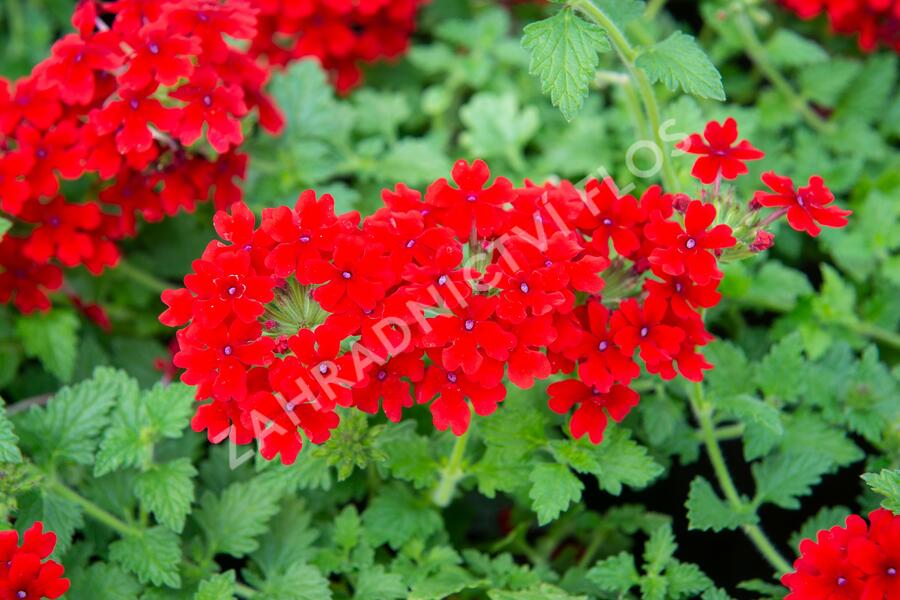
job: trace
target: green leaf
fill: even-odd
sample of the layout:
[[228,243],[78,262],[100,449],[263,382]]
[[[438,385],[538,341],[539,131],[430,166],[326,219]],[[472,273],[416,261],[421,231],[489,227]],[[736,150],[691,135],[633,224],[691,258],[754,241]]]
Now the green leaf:
[[146,411],[136,381],[118,399],[110,420],[110,425],[100,443],[93,474],[98,477],[125,466],[136,467],[144,461],[152,443]]
[[285,573],[277,575],[265,580],[260,586],[261,591],[260,598],[266,600],[330,600],[332,596],[328,581],[316,567],[304,564],[293,564]]
[[4,237],[6,233],[10,230],[12,226],[12,222],[5,218],[0,215],[0,241]]
[[139,597],[142,588],[132,576],[117,566],[105,563],[96,563],[80,573],[69,575],[68,569],[66,575],[71,577],[71,587],[65,597],[69,600],[133,600]]
[[601,488],[614,495],[620,494],[624,485],[637,489],[646,487],[663,472],[663,467],[652,459],[645,447],[630,439],[628,431],[622,428],[614,428],[606,432],[606,437],[600,445],[594,447],[595,458],[600,469],[594,473]]
[[672,524],[666,523],[652,532],[645,546],[644,553],[645,570],[649,574],[658,574],[662,572],[666,565],[674,555],[677,547],[671,525]]
[[506,161],[514,168],[520,168],[515,162],[521,160],[521,153],[527,143],[534,137],[540,126],[540,120],[537,108],[533,106],[521,107],[516,96],[510,93],[502,95],[486,92],[476,94],[460,111],[460,117],[466,128],[459,141],[471,154],[482,158]]
[[692,481],[686,505],[688,510],[689,530],[711,530],[717,532],[727,529],[735,529],[742,525],[749,523],[755,523],[758,519],[755,514],[740,514],[736,512],[717,495],[710,484],[705,478],[698,476]]
[[31,458],[40,464],[55,464],[62,459],[84,465],[91,465],[94,460],[98,434],[108,423],[107,412],[114,403],[137,391],[137,384],[122,372],[106,368],[98,368],[92,379],[60,390],[45,408],[33,408],[24,414],[18,415],[13,419],[22,447]]
[[625,551],[599,562],[586,574],[589,580],[602,590],[615,593],[623,594],[639,583],[640,579],[633,556]]
[[787,424],[785,434],[779,445],[785,452],[804,453],[813,452],[829,464],[829,472],[838,467],[846,466],[864,458],[864,453],[848,436],[843,430],[830,426],[819,417],[802,413],[793,416]]
[[819,44],[807,39],[788,29],[779,29],[766,44],[766,51],[771,61],[778,67],[801,67],[824,62],[828,60],[828,54]]
[[411,493],[405,485],[391,485],[381,489],[366,509],[362,516],[368,538],[376,546],[386,543],[393,549],[398,549],[413,539],[425,539],[442,528],[442,521],[439,514],[420,497]]
[[386,464],[390,471],[392,476],[412,483],[418,489],[429,487],[437,481],[439,465],[432,455],[428,438],[415,434],[416,422],[406,421],[387,430],[379,439],[380,448],[386,452],[387,456]]
[[877,120],[883,113],[887,107],[887,102],[891,99],[897,77],[898,67],[898,58],[890,53],[872,55],[868,58],[863,68],[848,88],[845,94],[840,100],[836,109],[836,118],[851,116],[859,117],[872,121]]
[[234,598],[236,592],[235,579],[236,579],[234,571],[229,571],[214,576],[201,582],[195,595],[193,600],[225,600]]
[[547,583],[543,583],[523,590],[515,591],[493,590],[488,590],[488,598],[491,600],[587,600],[588,597],[583,595],[573,595],[558,587]]
[[182,555],[178,536],[169,530],[161,527],[155,527],[144,531],[141,536],[128,536],[109,545],[109,557],[137,576],[142,583],[151,583],[154,585],[178,588],[182,585],[179,569],[182,559]]
[[685,92],[698,97],[724,101],[725,93],[721,76],[706,54],[697,44],[692,36],[676,31],[666,39],[645,50],[636,60],[636,65],[646,72],[652,82],[661,81],[670,91],[676,91],[680,88]]
[[670,597],[675,599],[686,598],[696,598],[699,593],[707,589],[712,585],[712,581],[702,572],[698,566],[690,563],[683,563],[676,560],[671,560],[665,570],[665,576],[668,582],[668,593]]
[[738,395],[715,400],[715,405],[725,413],[738,418],[747,423],[755,423],[769,430],[774,436],[779,437],[783,434],[784,430],[779,409],[750,395]]
[[258,565],[264,575],[268,576],[286,571],[297,562],[311,562],[317,552],[313,545],[319,536],[319,529],[311,525],[312,515],[303,500],[295,497],[287,497],[282,503],[281,511],[274,519],[278,526],[272,529],[265,537],[265,541],[252,555],[253,562]]
[[20,463],[22,460],[22,455],[18,445],[19,437],[14,433],[12,424],[6,416],[5,407],[0,397],[0,463]]
[[446,567],[435,574],[413,585],[410,595],[408,600],[442,600],[469,588],[475,587],[480,583],[463,569],[458,567]]
[[138,475],[135,481],[134,491],[141,504],[152,513],[161,524],[178,533],[182,531],[194,499],[194,485],[193,478],[197,473],[189,458],[181,458],[168,463],[155,465],[149,470]]
[[194,513],[194,517],[204,531],[210,546],[215,553],[229,554],[236,557],[241,557],[254,551],[260,546],[256,538],[265,533],[268,528],[268,522],[277,512],[282,490],[275,484],[260,477],[231,484],[221,495],[217,496],[208,491],[203,495],[199,509]]
[[386,573],[382,565],[378,565],[361,572],[357,581],[353,598],[357,600],[392,600],[406,598],[409,590],[400,575]]
[[799,332],[795,332],[780,340],[757,366],[755,375],[756,383],[765,394],[767,399],[773,398],[788,402],[794,402],[805,393],[808,376],[807,363],[803,353],[804,347],[803,338]]
[[801,454],[789,453],[779,453],[753,465],[752,469],[757,485],[757,495],[761,501],[767,501],[786,509],[797,509],[801,506],[797,498],[810,494],[813,486],[817,484],[832,465],[830,458],[820,455],[814,451]]
[[542,91],[550,96],[553,105],[559,107],[565,118],[571,121],[582,107],[596,73],[599,62],[598,52],[608,51],[610,47],[605,33],[600,27],[581,18],[571,9],[567,7],[548,19],[532,23],[525,27],[522,44],[531,54],[529,71],[541,79]]
[[54,553],[57,557],[64,555],[69,548],[76,530],[84,526],[84,520],[82,510],[79,505],[49,489],[43,489],[27,493],[19,501],[19,510],[17,516],[17,524],[20,534],[35,522],[39,521],[43,522],[45,531],[53,531],[57,536],[57,542]]
[[868,473],[861,476],[867,485],[876,493],[884,496],[886,498],[882,502],[883,507],[895,513],[900,513],[900,469],[889,470],[884,468],[880,473]]
[[532,501],[532,507],[538,515],[538,525],[545,525],[558,517],[571,503],[580,501],[583,484],[566,466],[553,463],[540,463],[531,472],[529,480],[532,484],[529,495]]
[[158,384],[143,396],[142,402],[146,409],[150,424],[155,435],[167,438],[177,438],[182,436],[195,411],[195,390],[191,387],[177,382],[166,385]]
[[630,22],[642,16],[646,9],[646,2],[639,0],[595,0],[595,4],[612,20],[621,28]]
[[63,382],[70,382],[75,367],[80,321],[71,310],[54,309],[46,313],[36,313],[19,317],[16,322],[16,330],[27,355],[40,361],[46,370]]

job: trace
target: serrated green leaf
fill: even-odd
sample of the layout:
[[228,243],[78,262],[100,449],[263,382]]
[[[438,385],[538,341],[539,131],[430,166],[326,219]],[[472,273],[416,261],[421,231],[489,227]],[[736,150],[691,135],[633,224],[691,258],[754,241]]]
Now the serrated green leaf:
[[197,473],[189,458],[181,458],[168,463],[154,465],[151,469],[138,475],[135,481],[135,494],[143,506],[152,513],[160,523],[177,533],[181,532],[194,499],[194,478]]
[[147,415],[137,383],[133,381],[118,399],[110,420],[110,425],[101,440],[94,467],[94,475],[98,477],[125,466],[136,467],[146,458],[152,442]]
[[757,366],[755,374],[755,379],[758,386],[765,394],[767,399],[772,398],[787,402],[794,402],[805,393],[808,376],[807,361],[804,355],[804,343],[800,332],[795,332],[780,340]]
[[703,573],[697,565],[689,563],[685,563],[675,560],[670,560],[665,570],[665,574],[668,584],[667,588],[669,596],[676,600],[683,598],[696,598],[699,593],[707,589],[712,585],[712,581]]
[[236,557],[241,557],[254,551],[259,547],[258,537],[267,531],[268,522],[278,511],[278,504],[283,490],[275,484],[258,477],[250,480],[234,483],[227,487],[220,496],[207,492],[202,497],[200,507],[193,515],[202,528],[210,546],[215,553],[229,554]]
[[674,555],[677,547],[671,525],[666,523],[652,532],[644,548],[644,555],[645,571],[649,574],[658,574],[662,572],[666,565]]
[[355,587],[354,600],[392,600],[406,598],[409,590],[400,575],[387,573],[380,564],[371,568],[363,570],[360,574]]
[[129,536],[112,543],[109,547],[110,559],[136,575],[141,582],[178,589],[181,585],[179,569],[182,559],[182,555],[178,536],[169,530],[161,527],[155,527],[144,531],[141,535]]
[[698,97],[724,101],[725,93],[721,76],[706,54],[698,45],[692,36],[676,31],[666,39],[649,48],[639,55],[634,64],[646,72],[652,82],[661,81],[671,92],[680,90]]
[[18,446],[18,436],[14,433],[12,424],[6,416],[5,407],[1,397],[0,399],[0,429],[0,462],[5,463],[20,463],[22,459],[21,451]]
[[117,566],[105,563],[96,563],[80,573],[70,574],[68,569],[66,575],[71,578],[71,587],[65,596],[67,600],[133,600],[139,596],[141,588],[136,579]]
[[74,313],[68,310],[55,309],[48,312],[21,316],[16,321],[16,330],[27,355],[40,361],[46,370],[65,383],[70,381],[75,367],[80,321]]
[[421,489],[430,486],[436,482],[439,470],[439,465],[432,455],[428,438],[415,434],[415,422],[407,421],[386,431],[379,439],[379,447],[386,452],[387,456],[386,464],[392,475],[399,479],[412,482],[416,488]]
[[319,530],[311,524],[312,514],[302,499],[287,496],[282,503],[282,509],[273,521],[279,524],[266,535],[265,541],[252,555],[252,560],[266,576],[287,571],[291,565],[300,562],[311,562],[316,553],[315,543],[319,536]]
[[851,464],[863,458],[865,453],[850,439],[844,431],[830,426],[820,418],[809,414],[798,414],[793,416],[787,425],[785,434],[779,445],[785,452],[794,453],[814,452],[829,464],[829,471]]
[[367,536],[372,543],[377,546],[387,543],[391,548],[398,549],[412,539],[424,539],[442,528],[442,521],[439,514],[420,497],[413,494],[403,485],[391,485],[382,489],[371,502],[362,515]]
[[736,512],[717,495],[708,481],[702,477],[698,476],[692,481],[686,505],[688,511],[689,529],[694,530],[711,530],[717,532],[727,529],[735,529],[742,525],[749,523],[755,523],[758,519],[755,514],[740,514]]
[[566,120],[572,120],[581,108],[595,75],[599,61],[598,52],[608,51],[610,47],[604,31],[600,27],[581,18],[571,8],[564,8],[550,18],[530,24],[524,28],[523,46],[531,52],[529,71],[540,78],[543,92],[550,95],[553,105],[559,107]]
[[738,418],[745,422],[753,422],[769,430],[776,438],[781,436],[784,430],[779,410],[769,404],[749,395],[738,395],[715,400],[716,407],[727,414]]
[[541,122],[538,111],[534,106],[521,107],[515,95],[511,94],[500,95],[488,92],[477,93],[460,111],[460,117],[465,127],[459,142],[474,156],[501,161],[507,161],[515,168],[520,166],[514,163],[519,160],[523,149],[538,131]]
[[236,593],[236,588],[235,583],[236,577],[234,571],[227,571],[227,572],[213,576],[201,582],[195,595],[193,600],[230,600],[234,598]]
[[176,382],[166,385],[158,384],[143,396],[142,402],[146,409],[150,424],[155,435],[167,438],[178,438],[184,433],[195,410],[195,391],[192,387]]
[[60,390],[45,408],[33,408],[27,412],[14,417],[13,421],[20,438],[21,446],[31,458],[40,464],[55,464],[59,461],[69,461],[84,465],[92,465],[99,432],[107,426],[109,408],[116,402],[136,390],[136,383],[120,371],[104,368],[98,368],[92,379]]
[[594,453],[599,469],[595,474],[601,488],[614,495],[620,494],[624,485],[638,490],[647,486],[663,472],[663,467],[650,456],[646,448],[631,439],[627,431],[622,428],[614,428],[607,431],[604,442],[595,447]]
[[599,562],[586,574],[589,580],[602,590],[615,593],[624,593],[639,583],[640,579],[633,556],[626,552],[622,552]]
[[889,470],[884,469],[878,473],[868,473],[861,476],[867,485],[876,493],[886,497],[882,502],[883,507],[895,513],[900,513],[900,469]]
[[545,525],[558,517],[571,503],[580,501],[583,484],[566,466],[553,463],[540,463],[532,471],[529,477],[531,484],[529,495],[532,501],[532,508],[537,513],[539,525]]
[[751,467],[757,484],[757,495],[762,502],[770,502],[785,509],[796,509],[800,507],[798,497],[810,494],[813,487],[831,467],[832,463],[830,459],[817,453],[813,450],[802,454],[781,453],[771,456]]
[[477,586],[479,582],[462,568],[458,567],[448,567],[435,574],[413,585],[408,600],[442,600],[466,589]]
[[286,572],[274,576],[259,583],[260,597],[265,600],[330,600],[332,596],[328,581],[316,567],[304,564],[294,564]]
[[659,574],[648,574],[642,578],[640,583],[641,595],[642,600],[665,600],[667,596],[668,584],[668,580],[663,576]]
[[83,511],[79,505],[60,495],[51,489],[43,489],[27,493],[19,501],[19,509],[16,523],[20,533],[37,521],[43,522],[45,531],[53,531],[57,537],[57,542],[54,552],[54,556],[61,556],[68,550],[71,545],[75,531],[84,525]]

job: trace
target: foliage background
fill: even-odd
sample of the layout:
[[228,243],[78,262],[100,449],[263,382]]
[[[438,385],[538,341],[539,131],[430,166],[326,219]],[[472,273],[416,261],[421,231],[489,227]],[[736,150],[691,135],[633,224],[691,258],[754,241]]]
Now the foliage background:
[[[131,266],[96,278],[77,273],[70,281],[80,295],[107,308],[115,326],[109,335],[65,308],[26,318],[0,307],[0,391],[10,406],[0,426],[2,512],[22,529],[38,518],[61,535],[57,552],[75,583],[68,598],[222,598],[234,594],[267,598],[440,598],[452,594],[499,599],[597,597],[687,598],[782,597],[769,568],[738,528],[759,522],[790,561],[801,537],[881,502],[858,477],[865,472],[900,467],[899,335],[900,309],[900,100],[896,54],[859,54],[851,40],[834,38],[820,20],[804,24],[771,4],[753,4],[747,14],[724,2],[672,2],[650,19],[642,2],[609,2],[632,41],[647,46],[677,30],[693,33],[722,73],[728,101],[717,102],[659,90],[677,132],[698,131],[709,119],[737,118],[741,134],[767,153],[738,184],[737,195],[748,200],[761,172],[775,168],[799,180],[820,173],[854,215],[850,227],[811,240],[782,226],[768,257],[729,266],[723,288],[727,298],[708,318],[720,338],[709,354],[716,367],[701,389],[742,495],[740,511],[721,498],[686,398],[695,393],[680,382],[643,388],[641,407],[598,448],[569,440],[559,417],[547,411],[543,388],[511,395],[495,416],[477,421],[460,473],[447,463],[453,436],[432,433],[427,414],[388,428],[377,419],[346,418],[332,441],[286,468],[253,460],[231,471],[226,447],[211,448],[188,428],[192,393],[177,383],[163,389],[154,360],[166,358],[169,332],[157,322],[160,290],[178,281],[212,235],[210,207],[145,228],[124,250]],[[456,158],[485,158],[495,173],[515,179],[582,178],[602,166],[622,185],[634,180],[623,159],[637,136],[617,58],[603,53],[596,84],[580,113],[569,123],[542,93],[521,43],[522,27],[557,8],[529,5],[510,8],[488,1],[435,0],[423,12],[414,48],[400,63],[369,69],[365,88],[338,99],[315,63],[300,62],[276,77],[271,89],[290,122],[281,138],[253,137],[246,198],[253,209],[291,203],[303,188],[334,193],[340,210],[374,211],[382,189],[401,181],[418,187],[447,174]],[[29,71],[65,27],[71,2],[5,0],[0,15],[0,73],[11,78]],[[455,477],[462,493],[443,511],[430,502],[435,487]],[[686,157],[674,163],[684,192],[700,193]],[[24,412],[19,402],[56,394],[47,407]],[[761,45],[748,46],[741,18],[747,15]],[[793,92],[772,83],[771,70],[781,73]]]

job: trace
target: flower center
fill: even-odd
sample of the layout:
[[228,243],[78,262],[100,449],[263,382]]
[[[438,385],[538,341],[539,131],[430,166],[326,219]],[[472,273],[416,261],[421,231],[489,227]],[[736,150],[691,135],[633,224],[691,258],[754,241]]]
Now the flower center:
[[25,599],[28,595],[26,591],[22,590],[21,590],[16,593],[17,598],[21,599]]
[[380,370],[377,374],[377,379],[380,381],[384,381],[387,377],[387,372],[383,370]]
[[718,157],[724,157],[728,155],[728,150],[716,149],[711,151],[711,155]]
[[458,382],[458,378],[456,374],[452,372],[448,372],[447,375],[447,379],[450,383],[454,384]]
[[649,328],[645,326],[641,328],[639,333],[642,338],[646,337],[649,333]]
[[896,575],[897,573],[897,569],[893,567],[889,567],[886,571],[887,575],[891,576],[892,577]]
[[319,370],[320,374],[325,375],[329,372],[329,368],[327,364],[323,363],[319,365]]
[[613,223],[613,221],[609,218],[604,218],[602,222],[603,224],[604,225],[608,227],[612,225]]
[[549,267],[553,264],[552,261],[548,260],[546,260],[545,263],[545,267]]
[[693,238],[688,238],[685,243],[686,248],[690,250],[695,248],[697,244],[696,240]]
[[477,199],[477,195],[473,193],[471,193],[466,196],[466,200],[469,202],[475,202]]
[[465,320],[464,327],[466,331],[472,331],[474,328],[475,324],[474,320],[469,319],[469,320]]
[[352,274],[348,271],[343,271],[341,275],[345,280],[348,280],[352,278]]
[[846,585],[848,581],[845,577],[841,576],[839,576],[836,582],[838,586],[842,587]]
[[233,350],[232,346],[228,345],[225,345],[223,349],[223,354],[226,356],[230,356],[233,354]]
[[59,217],[57,216],[53,216],[47,221],[50,226],[55,228],[60,226],[61,222]]
[[606,340],[602,341],[598,344],[598,349],[601,353],[608,349],[608,343]]
[[243,248],[244,251],[246,252],[250,252],[252,249],[252,245],[250,244],[246,244]]
[[132,110],[138,110],[140,106],[140,102],[135,98],[134,98],[129,101],[129,106],[130,106]]
[[294,401],[290,401],[285,405],[285,409],[290,412],[294,410],[296,408],[296,404]]
[[48,154],[46,150],[43,148],[38,148],[36,152],[36,156],[40,159],[46,159]]
[[211,107],[213,103],[213,98],[209,95],[205,95],[202,100],[203,104],[207,107]]
[[680,294],[683,290],[683,285],[679,282],[675,282],[674,287],[675,291]]
[[232,286],[227,289],[227,292],[229,296],[233,296],[236,295],[237,291],[237,287],[233,286]]
[[200,22],[205,23],[209,21],[209,18],[207,14],[203,12],[199,12],[198,14],[197,12],[197,18]]
[[304,243],[309,243],[311,238],[307,235],[302,235],[299,239],[300,242],[306,244]]
[[148,44],[148,49],[151,54],[155,55],[159,54],[160,50],[160,48],[158,44],[154,42],[150,42],[152,43]]
[[405,247],[408,249],[412,248],[415,244],[415,240],[410,239],[406,244]]
[[445,275],[441,275],[437,280],[438,285],[439,285],[443,286],[446,282],[447,280],[447,276]]
[[594,387],[592,387],[591,392],[593,396],[600,396],[601,394],[600,390],[598,388]]
[[800,207],[805,208],[805,201],[802,194],[798,194],[797,197],[797,203]]
[[527,283],[523,281],[520,285],[520,289],[523,294],[525,294],[529,293],[530,289]]

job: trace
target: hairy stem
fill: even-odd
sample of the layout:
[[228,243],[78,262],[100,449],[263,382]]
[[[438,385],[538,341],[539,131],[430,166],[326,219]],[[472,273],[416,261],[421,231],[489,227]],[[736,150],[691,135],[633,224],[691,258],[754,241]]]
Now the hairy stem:
[[431,497],[434,504],[439,507],[443,508],[449,505],[453,499],[457,485],[465,476],[464,465],[464,456],[470,434],[471,428],[461,436],[457,437],[447,464],[441,471],[441,478],[432,492]]
[[[698,382],[693,385],[689,398],[690,404],[693,412],[700,425],[700,432],[717,480],[730,506],[738,513],[743,513],[748,510],[748,506],[741,497],[733,481],[720,447],[712,420],[712,408],[705,400],[702,384]],[[741,528],[761,554],[775,570],[779,576],[790,571],[791,566],[775,547],[760,527],[753,524],[745,524]]]
[[91,501],[85,498],[58,480],[54,479],[50,481],[49,489],[58,495],[80,506],[87,515],[117,532],[123,536],[140,536],[144,533],[139,529],[131,526]]
[[635,66],[635,62],[639,54],[616,24],[591,0],[570,0],[569,5],[583,13],[590,19],[605,30],[610,41],[625,65],[640,97],[648,120],[653,139],[660,152],[662,164],[662,178],[668,192],[678,192],[678,181],[671,160],[671,156],[666,150],[661,134],[661,119],[659,107],[653,88],[645,73]]

